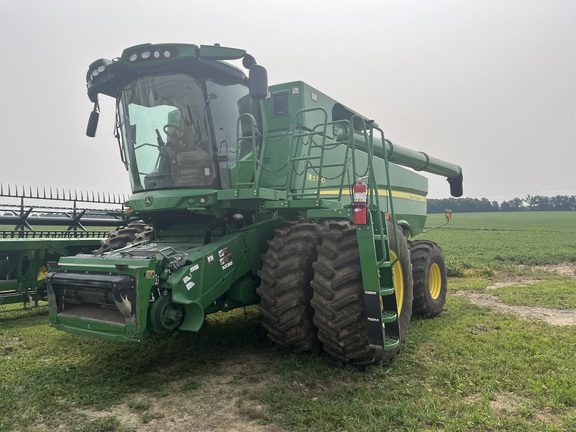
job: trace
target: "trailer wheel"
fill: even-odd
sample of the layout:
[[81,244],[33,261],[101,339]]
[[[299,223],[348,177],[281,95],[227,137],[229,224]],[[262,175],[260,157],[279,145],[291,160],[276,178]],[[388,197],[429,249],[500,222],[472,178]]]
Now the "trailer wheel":
[[398,227],[396,230],[400,245],[396,246],[394,236],[390,236],[390,246],[396,257],[400,251],[400,257],[394,267],[399,316],[400,342],[398,348],[387,350],[377,349],[369,344],[364,307],[364,291],[360,267],[359,252],[355,228],[349,221],[332,221],[329,226],[329,230],[324,234],[322,243],[318,248],[318,258],[314,266],[315,275],[311,284],[314,292],[311,303],[315,311],[314,322],[318,328],[318,338],[323,344],[324,350],[339,360],[359,364],[379,363],[384,360],[392,358],[399,350],[405,338],[411,317],[412,305],[412,272],[407,241]]
[[310,282],[313,276],[312,264],[316,259],[317,255],[316,248],[322,239],[321,232],[324,225],[298,221],[275,231],[274,238],[270,241],[267,253],[262,256],[263,266],[259,273],[261,283],[256,292],[262,297],[259,307],[263,317],[262,323],[267,332],[269,338],[278,345],[295,352],[313,351],[317,346],[317,330],[313,324],[313,310],[310,305],[310,300],[312,293]]
[[108,238],[101,240],[101,246],[96,252],[96,254],[100,254],[122,248],[131,243],[134,243],[150,239],[152,235],[153,231],[152,227],[141,221],[129,223],[127,226],[121,226],[116,230],[110,232]]
[[441,249],[437,244],[431,241],[424,240],[410,241],[411,257],[413,269],[414,291],[413,314],[426,317],[433,317],[438,315],[442,312],[446,300],[447,290],[447,281],[445,259]]

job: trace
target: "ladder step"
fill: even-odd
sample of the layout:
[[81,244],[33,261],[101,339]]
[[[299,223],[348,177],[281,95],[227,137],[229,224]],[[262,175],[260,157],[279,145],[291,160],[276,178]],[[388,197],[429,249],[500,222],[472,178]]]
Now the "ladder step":
[[399,345],[399,340],[397,337],[387,336],[385,339],[384,349],[387,350],[391,350],[397,348]]
[[382,260],[384,261],[380,261],[377,263],[379,268],[390,268],[391,266],[391,262],[386,260]]
[[395,290],[394,287],[382,287],[380,290],[380,296],[386,296],[395,294]]
[[396,321],[397,319],[397,313],[392,311],[382,311],[382,322],[385,323],[391,323]]

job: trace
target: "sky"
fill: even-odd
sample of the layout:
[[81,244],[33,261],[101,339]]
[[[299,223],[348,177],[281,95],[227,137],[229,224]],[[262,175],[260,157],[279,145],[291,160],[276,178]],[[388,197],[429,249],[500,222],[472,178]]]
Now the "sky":
[[[0,183],[129,194],[130,186],[113,134],[114,104],[102,96],[100,123],[96,138],[85,137],[86,123],[93,106],[86,95],[85,74],[91,61],[119,56],[126,47],[149,42],[215,44],[245,49],[267,68],[270,84],[301,80],[378,123],[392,142],[462,166],[464,177],[464,196],[499,201],[530,195],[576,195],[576,0],[360,0],[352,1],[196,0],[102,0],[90,2],[70,0],[0,0],[0,38],[2,45],[0,80],[4,86],[0,100]],[[444,178],[429,175],[430,198],[449,198],[449,187]]]

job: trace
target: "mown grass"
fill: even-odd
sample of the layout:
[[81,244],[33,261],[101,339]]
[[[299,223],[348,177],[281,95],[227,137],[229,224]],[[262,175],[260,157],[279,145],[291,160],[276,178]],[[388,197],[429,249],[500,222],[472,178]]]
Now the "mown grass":
[[[413,319],[403,351],[389,364],[364,368],[341,365],[325,355],[296,355],[283,353],[266,340],[256,308],[248,308],[247,318],[242,311],[212,316],[200,333],[156,338],[142,344],[123,344],[55,331],[47,325],[46,310],[3,313],[0,307],[0,431],[55,430],[104,432],[133,430],[109,410],[123,403],[146,424],[164,426],[168,419],[163,413],[152,410],[150,402],[177,392],[184,398],[207,391],[204,379],[232,359],[241,359],[247,351],[252,356],[266,358],[266,386],[250,388],[250,382],[256,378],[253,364],[242,365],[247,372],[228,384],[246,386],[246,393],[267,407],[264,414],[253,415],[259,422],[276,424],[289,431],[469,430],[474,431],[576,431],[576,327],[554,327],[542,322],[526,321],[472,305],[463,297],[449,296],[445,311],[435,319]],[[533,272],[528,266],[574,262],[575,234],[564,215],[538,214],[509,220],[503,215],[456,215],[448,228],[427,234],[442,246],[453,272],[466,277],[450,277],[450,289],[486,291],[493,275],[503,272],[516,276]],[[574,278],[551,276],[537,271],[532,274],[541,279],[534,285],[502,287],[488,291],[508,304],[543,305],[559,309],[576,307]],[[554,240],[533,249],[534,235],[541,230]],[[88,417],[86,411],[103,412],[100,418]],[[494,258],[505,253],[512,258],[508,261]],[[531,258],[514,258],[514,253]],[[501,252],[490,252],[493,245]],[[506,232],[509,238],[496,234]]]

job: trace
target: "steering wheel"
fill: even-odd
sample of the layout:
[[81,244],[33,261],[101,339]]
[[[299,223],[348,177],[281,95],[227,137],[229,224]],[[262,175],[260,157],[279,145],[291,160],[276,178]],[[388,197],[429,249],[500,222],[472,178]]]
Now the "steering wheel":
[[163,130],[166,135],[174,140],[179,141],[183,141],[184,139],[184,131],[179,125],[173,124],[167,124],[163,126]]

